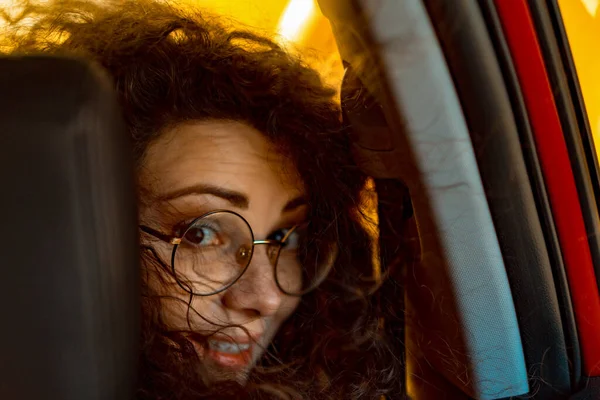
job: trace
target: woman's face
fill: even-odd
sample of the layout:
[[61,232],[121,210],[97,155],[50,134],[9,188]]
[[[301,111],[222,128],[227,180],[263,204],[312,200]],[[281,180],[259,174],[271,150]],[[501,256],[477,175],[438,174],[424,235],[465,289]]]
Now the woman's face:
[[[226,209],[239,213],[250,224],[256,240],[262,240],[302,222],[306,217],[303,186],[293,166],[277,153],[261,133],[243,123],[223,121],[211,121],[181,125],[163,135],[149,147],[143,161],[140,176],[142,203],[139,217],[144,224],[169,235],[177,228],[210,211]],[[267,246],[256,246],[248,268],[240,280],[223,292],[209,296],[193,296],[188,310],[189,295],[169,276],[162,280],[150,274],[149,285],[162,296],[163,315],[170,330],[191,331],[204,336],[217,332],[208,338],[208,344],[201,345],[202,340],[190,338],[208,374],[208,381],[220,380],[224,376],[243,381],[252,367],[261,356],[281,325],[296,309],[300,299],[281,293],[274,279],[273,267],[267,255]],[[166,264],[171,265],[171,253],[173,246],[144,235],[144,242],[153,246]],[[230,345],[232,340],[238,341],[239,347]]]

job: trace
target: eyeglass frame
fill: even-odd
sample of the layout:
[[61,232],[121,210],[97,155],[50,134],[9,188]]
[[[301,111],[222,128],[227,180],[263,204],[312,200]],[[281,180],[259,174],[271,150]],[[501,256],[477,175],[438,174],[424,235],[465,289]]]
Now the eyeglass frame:
[[[218,209],[203,214],[191,221],[183,231],[183,235],[180,237],[163,233],[145,225],[139,225],[139,228],[145,233],[174,246],[171,255],[171,269],[177,283],[184,291],[195,296],[204,297],[212,296],[223,292],[233,286],[245,274],[251,263],[254,252],[255,245],[278,245],[277,257],[272,263],[274,279],[280,291],[289,296],[301,297],[315,289],[326,279],[332,267],[333,261],[320,279],[308,289],[299,293],[290,293],[283,289],[277,277],[277,267],[282,246],[289,237],[300,225],[294,225],[286,234],[282,240],[265,239],[263,240],[255,240],[254,233],[248,221],[240,214],[234,211],[223,209]],[[186,288],[177,277],[177,272],[175,268],[175,255],[178,248],[185,236],[185,233],[198,221],[211,215],[225,213],[234,215],[240,218],[248,228],[251,235],[252,245],[247,263],[243,269],[233,281],[216,291],[205,294],[194,293],[192,289]],[[337,247],[333,257],[337,258]]]

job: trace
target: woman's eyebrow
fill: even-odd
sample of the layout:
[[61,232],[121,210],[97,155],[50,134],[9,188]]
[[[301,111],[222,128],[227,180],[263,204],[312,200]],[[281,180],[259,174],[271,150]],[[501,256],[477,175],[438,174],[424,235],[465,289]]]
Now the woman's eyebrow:
[[282,212],[289,212],[307,204],[306,198],[303,196],[299,196],[287,202],[287,204],[283,207]]
[[247,209],[249,205],[248,196],[243,193],[212,185],[204,184],[196,184],[179,189],[157,197],[159,201],[167,201],[191,195],[205,195],[207,194],[221,198],[227,201],[236,208],[243,209]]

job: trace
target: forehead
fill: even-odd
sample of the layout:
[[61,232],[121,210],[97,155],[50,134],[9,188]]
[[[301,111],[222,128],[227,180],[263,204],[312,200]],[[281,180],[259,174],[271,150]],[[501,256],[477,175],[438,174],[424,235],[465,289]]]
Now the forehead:
[[140,176],[142,186],[158,194],[198,183],[205,183],[223,186],[250,194],[262,191],[287,197],[303,193],[303,186],[293,163],[283,155],[278,153],[276,147],[259,131],[241,122],[225,121],[204,121],[179,125],[165,133],[150,145],[143,160]]

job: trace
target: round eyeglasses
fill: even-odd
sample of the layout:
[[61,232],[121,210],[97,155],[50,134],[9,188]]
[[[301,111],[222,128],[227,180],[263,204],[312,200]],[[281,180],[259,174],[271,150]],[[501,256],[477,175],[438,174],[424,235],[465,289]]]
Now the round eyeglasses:
[[287,295],[301,296],[311,291],[324,281],[331,269],[337,256],[338,248],[331,235],[322,234],[307,236],[307,225],[298,225],[291,228],[278,230],[264,240],[256,240],[249,224],[242,216],[232,211],[224,210],[216,210],[205,214],[195,219],[184,229],[182,234],[168,235],[146,226],[139,226],[142,231],[162,241],[173,245],[171,256],[171,268],[179,286],[191,294],[199,296],[208,296],[220,293],[236,283],[248,269],[257,245],[265,245],[267,256],[273,268],[275,281],[280,290]]

